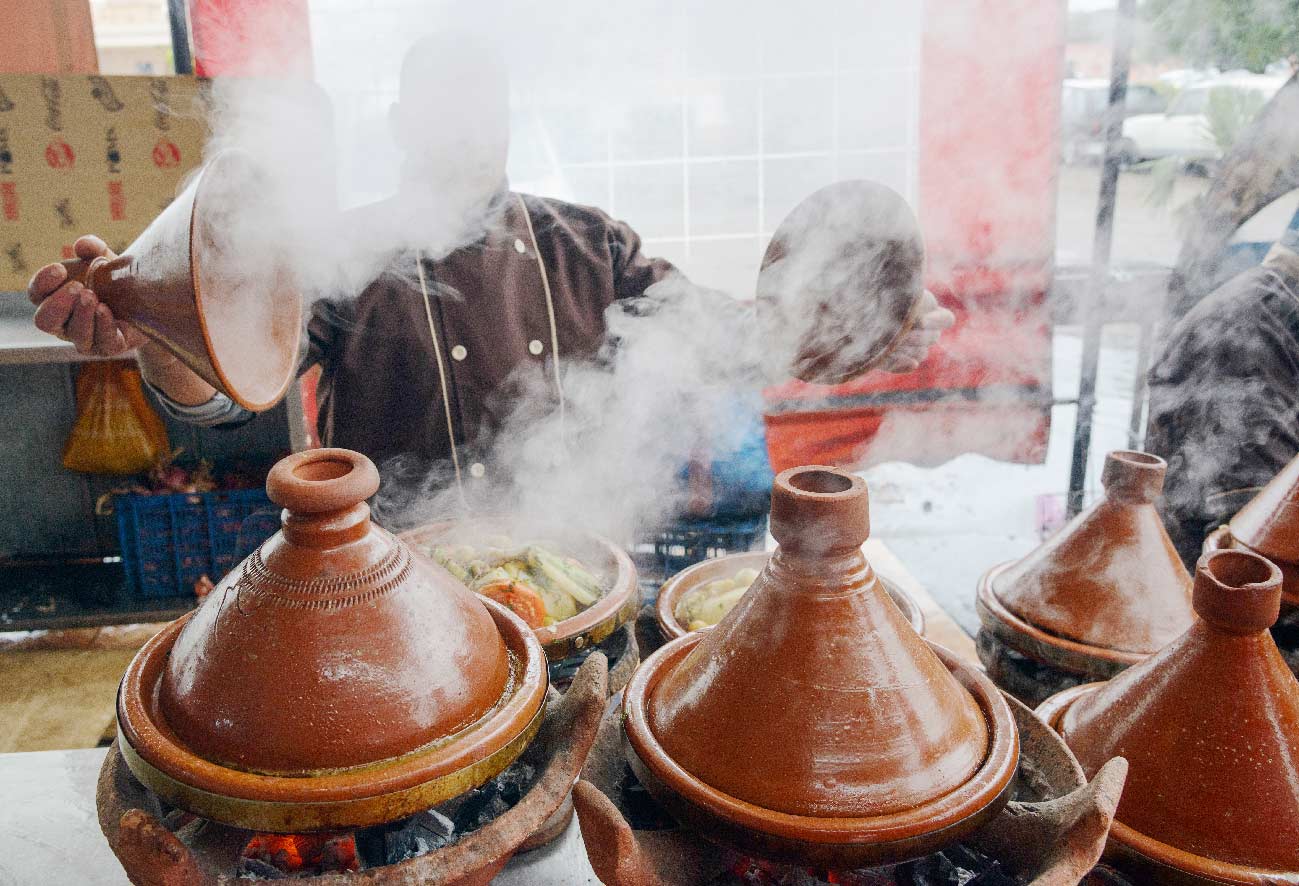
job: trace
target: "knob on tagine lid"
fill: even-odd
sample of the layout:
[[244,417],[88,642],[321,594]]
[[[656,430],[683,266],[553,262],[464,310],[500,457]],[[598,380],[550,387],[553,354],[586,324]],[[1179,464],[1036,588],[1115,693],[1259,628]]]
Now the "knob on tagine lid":
[[1228,550],[1204,554],[1197,567],[1193,597],[1198,619],[1185,633],[1156,654],[1104,683],[1070,689],[1046,701],[1038,713],[1055,725],[1090,776],[1111,756],[1125,756],[1131,765],[1110,838],[1148,858],[1221,882],[1273,882],[1266,877],[1277,872],[1299,878],[1299,686],[1268,632],[1280,607],[1280,573],[1275,565],[1252,553]]
[[987,626],[1012,646],[1023,649],[1026,641],[1041,657],[1072,670],[1092,670],[1086,659],[1091,657],[1126,666],[1154,652],[1183,632],[1193,621],[1190,593],[1191,579],[1171,543],[1155,505],[1163,487],[1167,463],[1155,456],[1135,451],[1108,452],[1101,479],[1105,495],[1023,559],[991,569],[979,583],[980,616]]
[[985,677],[921,638],[893,603],[860,550],[869,533],[867,490],[861,478],[835,469],[815,466],[786,470],[775,479],[770,528],[780,546],[734,609],[713,629],[674,640],[644,664],[629,687],[624,709],[635,771],[646,774],[651,792],[672,794],[720,823],[721,841],[743,844],[745,831],[764,835],[751,849],[763,857],[836,863],[911,857],[955,839],[999,810],[1018,762],[1018,739],[1009,706]]
[[[122,747],[132,771],[161,796],[207,817],[253,828],[303,830],[388,820],[459,794],[496,774],[520,753],[540,723],[547,683],[543,652],[527,625],[502,607],[480,598],[370,520],[367,500],[378,489],[379,475],[367,457],[344,449],[324,449],[293,454],[274,466],[266,482],[269,497],[284,508],[282,529],[221,581],[193,614],[171,625],[141,650],[126,674],[119,698]],[[289,811],[277,820],[270,807],[284,804]],[[208,804],[203,795],[216,794],[223,802]]]

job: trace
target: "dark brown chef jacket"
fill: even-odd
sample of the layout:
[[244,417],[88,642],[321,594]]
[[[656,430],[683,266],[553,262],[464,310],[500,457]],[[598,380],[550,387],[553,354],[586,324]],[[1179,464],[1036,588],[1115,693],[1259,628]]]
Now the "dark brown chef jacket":
[[1145,448],[1169,462],[1163,505],[1165,523],[1188,568],[1196,563],[1204,536],[1229,518],[1299,452],[1299,256],[1280,252],[1265,265],[1246,271],[1224,284],[1177,321],[1149,372],[1149,416]]
[[[318,430],[323,444],[360,450],[389,471],[400,465],[422,470],[451,456],[438,364],[413,253],[403,253],[356,298],[316,304],[310,324],[307,364],[320,363]],[[436,337],[446,375],[451,422],[465,479],[483,476],[486,450],[514,402],[501,391],[518,386],[520,374],[549,379],[554,352],[545,288],[529,228],[516,193],[509,192],[499,220],[484,238],[439,260],[423,262]],[[561,365],[595,356],[605,337],[604,312],[615,300],[639,296],[647,287],[675,271],[671,263],[643,255],[639,236],[598,209],[522,194],[549,282]],[[522,386],[554,392],[554,384]]]

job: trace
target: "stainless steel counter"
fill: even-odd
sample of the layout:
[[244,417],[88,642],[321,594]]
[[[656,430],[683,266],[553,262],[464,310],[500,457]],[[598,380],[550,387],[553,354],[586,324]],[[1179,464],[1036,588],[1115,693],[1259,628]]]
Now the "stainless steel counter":
[[[99,830],[95,804],[95,785],[106,750],[96,749],[0,755],[0,886],[51,886],[55,884],[79,884],[83,886],[127,886],[128,880]],[[598,886],[599,882],[587,862],[576,819],[562,838],[550,846],[514,859],[494,883],[505,886]]]

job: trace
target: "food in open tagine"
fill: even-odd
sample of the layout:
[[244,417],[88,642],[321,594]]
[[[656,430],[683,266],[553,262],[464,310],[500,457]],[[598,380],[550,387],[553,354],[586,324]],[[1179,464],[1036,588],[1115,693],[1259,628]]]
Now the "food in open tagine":
[[605,593],[598,579],[577,559],[559,554],[543,543],[519,544],[504,536],[488,539],[488,546],[476,547],[465,544],[432,545],[427,551],[431,558],[474,591],[497,601],[511,609],[533,628],[547,626],[571,617],[595,604]]

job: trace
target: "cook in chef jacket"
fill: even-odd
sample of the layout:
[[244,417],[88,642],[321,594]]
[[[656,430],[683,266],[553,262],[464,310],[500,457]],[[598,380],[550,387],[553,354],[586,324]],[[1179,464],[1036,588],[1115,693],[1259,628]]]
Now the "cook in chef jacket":
[[[635,297],[677,270],[667,261],[645,255],[636,232],[598,209],[510,191],[505,179],[508,138],[508,82],[504,67],[484,44],[459,34],[424,38],[404,57],[398,101],[389,112],[394,135],[405,156],[396,197],[352,213],[345,226],[349,235],[405,245],[391,250],[385,270],[355,297],[313,305],[304,368],[320,364],[318,431],[323,444],[359,450],[383,467],[398,462],[448,466],[467,484],[487,474],[484,455],[512,405],[509,394],[528,375],[559,399],[563,363],[592,358],[605,340],[605,310],[616,300]],[[66,284],[61,264],[40,269],[28,286],[38,328],[73,342],[81,353],[112,357],[136,347],[143,374],[165,408],[181,420],[206,427],[239,424],[251,416],[101,304],[92,291],[75,282]],[[439,258],[409,244],[407,233],[425,217],[445,219],[450,205],[469,231],[481,221],[487,233]],[[883,367],[898,373],[913,370],[954,317],[927,294],[921,321]],[[74,248],[80,258],[111,254],[100,238],[83,237]],[[431,232],[429,240],[454,240],[456,230]]]

